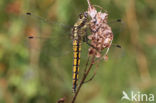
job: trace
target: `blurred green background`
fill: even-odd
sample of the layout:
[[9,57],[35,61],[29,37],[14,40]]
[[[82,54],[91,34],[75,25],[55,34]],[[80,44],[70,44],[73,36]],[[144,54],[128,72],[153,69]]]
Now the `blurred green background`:
[[[72,46],[70,36],[70,28],[78,18],[79,13],[86,11],[88,7],[86,0],[1,0],[0,3],[0,103],[56,103],[59,98],[64,97],[66,102],[64,103],[69,103],[72,98],[72,62],[73,64]],[[101,6],[108,12],[110,21],[120,18],[122,19],[122,23],[111,23],[112,28],[114,35],[114,44],[121,44],[122,49],[111,47],[109,54],[109,60],[106,62],[102,61],[92,68],[98,68],[95,78],[90,82],[84,85],[81,90],[75,103],[132,103],[125,100],[121,101],[122,91],[126,91],[129,95],[131,91],[139,92],[148,94],[153,93],[156,97],[156,22],[156,0],[91,0],[92,4]],[[83,44],[82,51],[80,73],[80,78],[81,78],[87,57],[88,48],[87,44]],[[41,37],[41,38],[30,40],[26,36],[33,35]],[[27,12],[31,12],[34,16],[28,16],[24,14]],[[91,70],[90,77],[93,72],[95,70]],[[40,16],[46,19],[40,19]]]

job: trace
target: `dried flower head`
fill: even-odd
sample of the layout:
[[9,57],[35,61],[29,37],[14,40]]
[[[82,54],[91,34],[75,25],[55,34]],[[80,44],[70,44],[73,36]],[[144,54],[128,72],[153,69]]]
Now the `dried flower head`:
[[88,36],[88,39],[91,40],[91,45],[94,47],[90,47],[89,50],[89,55],[94,55],[98,58],[102,57],[101,53],[106,47],[107,49],[107,50],[105,54],[105,56],[106,56],[108,52],[112,42],[113,38],[113,34],[111,28],[107,23],[108,15],[107,13],[98,12],[95,7],[91,5],[89,1],[87,2],[89,3],[88,14],[89,14],[91,18],[89,28],[90,26],[91,33],[92,34]]

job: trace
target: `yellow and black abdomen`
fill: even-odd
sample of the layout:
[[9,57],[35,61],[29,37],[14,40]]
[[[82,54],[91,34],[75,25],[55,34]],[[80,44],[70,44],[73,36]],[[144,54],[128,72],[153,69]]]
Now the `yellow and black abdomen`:
[[80,60],[81,44],[82,43],[78,40],[73,40],[73,52],[74,56],[73,69],[73,87],[72,87],[74,94],[76,91],[76,90],[78,79],[79,70]]

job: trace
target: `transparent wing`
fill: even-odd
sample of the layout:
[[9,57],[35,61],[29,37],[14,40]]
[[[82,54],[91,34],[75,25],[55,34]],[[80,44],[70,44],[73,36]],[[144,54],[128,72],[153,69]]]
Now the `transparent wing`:
[[[29,53],[30,63],[34,65],[38,64],[43,67],[49,67],[47,66],[52,65],[51,62],[51,61],[55,60],[59,60],[59,62],[65,62],[63,61],[67,59],[62,59],[65,58],[70,57],[72,60],[72,41],[70,38],[70,28],[66,27],[64,26],[66,25],[61,26],[60,24],[62,23],[46,23],[39,20],[34,17],[29,17],[26,16],[25,20],[27,21],[25,33],[26,45],[27,49],[28,47]],[[58,24],[60,25],[57,25]]]
[[109,20],[108,24],[109,24],[112,29],[114,35],[114,39],[112,40],[116,41],[121,33],[124,29],[125,23],[124,25],[124,21],[121,19],[116,19],[114,20]]
[[113,53],[117,54],[116,57],[117,59],[118,57],[118,59],[122,57],[125,53],[123,42],[125,40],[122,40],[122,36],[121,36],[124,30],[126,25],[125,24],[125,23],[123,19],[117,19],[115,20],[109,20],[109,24],[112,29],[114,37],[113,40],[112,47],[110,51],[116,51]]
[[[119,40],[120,40],[120,35],[122,32],[124,28],[124,21],[121,19],[116,19],[112,20],[108,20],[108,25],[111,27],[113,34],[114,35],[112,44],[110,50],[111,51],[113,52],[114,50],[114,53],[118,53],[118,57],[122,58],[121,57],[121,56],[124,52],[124,48]],[[108,53],[108,49],[106,49],[102,51],[102,54],[105,55],[106,53],[107,51]]]
[[68,49],[70,48],[70,49],[72,48],[72,44],[71,39],[64,36],[60,34],[56,34],[61,37],[53,36],[47,37],[43,36],[45,37],[41,36],[28,36],[27,39],[27,47],[32,51],[41,52],[45,52],[43,53],[49,52],[48,54],[55,57],[60,56],[66,55],[72,51]]

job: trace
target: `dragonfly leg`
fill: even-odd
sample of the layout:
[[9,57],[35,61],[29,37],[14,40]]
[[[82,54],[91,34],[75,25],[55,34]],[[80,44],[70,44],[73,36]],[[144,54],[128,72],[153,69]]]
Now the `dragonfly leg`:
[[88,42],[89,40],[87,36],[89,35],[87,35],[83,37],[83,42]]
[[95,49],[97,50],[97,48],[95,48],[91,43],[90,45],[89,40],[87,36],[87,35],[83,37],[83,42],[84,42],[89,46],[90,46]]

